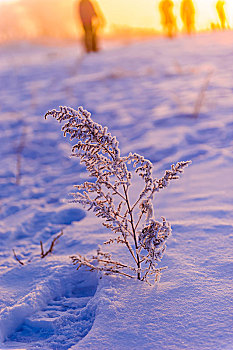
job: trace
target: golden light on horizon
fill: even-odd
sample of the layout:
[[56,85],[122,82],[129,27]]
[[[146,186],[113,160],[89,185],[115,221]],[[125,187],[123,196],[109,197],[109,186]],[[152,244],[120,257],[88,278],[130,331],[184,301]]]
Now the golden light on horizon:
[[[78,22],[78,16],[77,11],[74,5],[78,0],[0,0],[1,11],[0,12],[0,40],[6,41],[13,39],[19,39],[43,37],[71,38],[75,39],[82,29]],[[161,19],[159,9],[159,4],[160,0],[91,0],[97,3],[106,20],[105,33],[115,32],[119,34],[122,27],[124,36],[124,27],[144,30],[153,30],[158,32],[162,31]],[[217,0],[193,0],[196,12],[195,17],[195,29],[199,31],[217,28],[219,24],[219,20],[216,9],[216,4]],[[225,8],[227,20],[227,27],[233,28],[233,0],[226,0]],[[174,14],[177,20],[177,25],[178,31],[182,31],[183,26],[180,16],[180,8],[181,0],[174,0]]]
[[[134,27],[141,28],[153,28],[157,30],[161,30],[161,24],[160,15],[158,7],[160,0],[98,0],[99,5],[103,12],[107,20],[108,28],[112,27],[113,25]],[[198,31],[212,28],[211,27],[211,23],[219,24],[219,21],[216,9],[216,4],[217,0],[194,0],[194,3],[196,11],[196,28]],[[229,26],[233,28],[233,0],[226,0],[225,3],[226,3],[225,7],[227,19]],[[180,18],[180,6],[181,0],[174,0],[174,13],[177,19],[178,28],[182,30],[182,24]]]

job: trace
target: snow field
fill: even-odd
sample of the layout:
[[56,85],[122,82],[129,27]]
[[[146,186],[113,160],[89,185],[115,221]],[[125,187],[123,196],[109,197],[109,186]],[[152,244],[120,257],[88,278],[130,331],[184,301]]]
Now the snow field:
[[[180,37],[173,41],[160,39],[113,49],[81,58],[75,46],[53,48],[23,44],[19,46],[2,48],[0,55],[0,123],[1,127],[0,140],[0,307],[0,349],[83,349],[102,350],[117,349],[210,350],[214,349],[229,350],[233,348],[232,325],[232,286],[233,193],[232,166],[233,162],[232,81],[233,74],[232,61],[233,36],[231,32],[199,35],[191,38]],[[71,143],[63,137],[59,125],[53,120],[44,121],[43,116],[48,109],[56,108],[60,105],[68,105],[75,108],[80,105],[92,112],[92,118],[102,125],[107,125],[120,142],[121,154],[136,152],[151,160],[155,168],[155,176],[161,177],[170,164],[189,159],[193,162],[179,181],[173,183],[155,198],[156,219],[165,216],[172,225],[173,233],[161,265],[169,267],[163,273],[159,284],[153,288],[139,282],[117,277],[106,276],[101,279],[93,273],[81,270],[77,272],[68,258],[76,252],[92,255],[100,243],[109,238],[109,233],[93,215],[67,202],[72,186],[88,179],[84,168],[75,158],[69,158]],[[40,240],[47,247],[62,229],[64,233],[55,247],[54,254],[44,259],[40,259]],[[125,251],[116,246],[114,253],[127,260]],[[12,248],[26,265],[22,267],[13,257]],[[194,114],[199,104],[198,115]]]

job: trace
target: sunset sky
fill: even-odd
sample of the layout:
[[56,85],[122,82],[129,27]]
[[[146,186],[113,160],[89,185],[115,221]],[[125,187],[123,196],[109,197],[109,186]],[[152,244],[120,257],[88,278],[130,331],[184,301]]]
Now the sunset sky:
[[[11,29],[13,23],[16,27],[17,20],[21,24],[17,26],[16,34],[24,26],[27,33],[29,27],[32,28],[36,22],[32,17],[27,18],[26,12],[22,10],[22,6],[17,6],[17,2],[26,5],[31,4],[35,10],[34,12],[35,16],[46,17],[47,23],[51,28],[60,27],[64,17],[66,18],[66,25],[71,26],[73,31],[77,31],[77,18],[74,14],[74,4],[76,0],[57,0],[57,2],[53,0],[35,0],[31,1],[25,0],[0,0],[0,4],[12,4],[6,10],[1,12],[3,21],[2,28],[6,29],[8,24]],[[140,28],[150,28],[157,30],[161,30],[161,23],[158,7],[160,0],[95,0],[99,5],[106,20],[106,27],[107,31],[114,29],[114,26],[126,26]],[[196,29],[201,30],[210,29],[211,23],[218,24],[218,18],[215,6],[217,0],[194,0],[196,11]],[[233,0],[226,0],[226,4],[225,8],[229,25],[233,28]],[[180,4],[181,0],[174,0],[174,11],[177,18],[178,29],[182,29],[182,24],[180,18]],[[17,13],[19,18],[15,20]],[[59,23],[55,23],[55,17]],[[54,8],[55,3],[59,5]],[[8,23],[6,21],[9,16]],[[28,21],[31,21],[29,26]],[[15,7],[13,10],[11,6]]]
[[[144,27],[150,27],[160,29],[160,17],[158,11],[159,0],[99,0],[98,2],[101,8],[108,20],[109,24],[115,23],[116,24],[127,24],[131,26]],[[210,22],[216,23],[218,19],[215,7],[216,1],[214,0],[196,0],[195,5],[197,12],[196,20],[198,29],[205,29],[210,27]],[[226,0],[226,10],[229,23],[232,25],[233,19],[233,0]],[[177,16],[179,17],[180,0],[175,0],[174,3],[175,4],[174,9]],[[181,24],[178,20],[178,25],[181,26]]]

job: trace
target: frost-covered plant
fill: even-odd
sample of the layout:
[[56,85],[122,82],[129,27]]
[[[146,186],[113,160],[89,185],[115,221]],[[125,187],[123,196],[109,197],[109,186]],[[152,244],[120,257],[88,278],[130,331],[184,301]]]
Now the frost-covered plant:
[[[167,186],[171,180],[178,178],[190,161],[179,162],[166,171],[163,177],[159,179],[152,177],[152,162],[139,155],[130,153],[126,156],[121,156],[120,151],[116,137],[111,135],[106,127],[102,127],[91,119],[91,114],[81,107],[77,111],[67,107],[60,107],[60,111],[52,110],[47,112],[45,118],[52,116],[60,122],[65,122],[62,128],[64,135],[69,134],[71,140],[78,139],[77,143],[72,148],[72,155],[80,158],[81,163],[85,164],[93,181],[74,186],[77,192],[72,193],[74,199],[71,201],[81,204],[94,212],[96,216],[102,218],[102,224],[113,232],[114,236],[104,243],[105,245],[122,244],[126,247],[134,262],[133,266],[114,260],[111,255],[98,249],[97,255],[89,259],[80,255],[72,257],[73,263],[79,267],[86,266],[93,270],[102,271],[106,274],[118,274],[148,282],[153,278],[156,282],[162,268],[156,267],[161,259],[166,248],[166,242],[171,233],[171,227],[164,217],[160,223],[154,219],[153,201],[154,195]],[[143,186],[140,192],[136,193],[134,173],[141,178]],[[137,199],[132,203],[132,193],[137,194]]]

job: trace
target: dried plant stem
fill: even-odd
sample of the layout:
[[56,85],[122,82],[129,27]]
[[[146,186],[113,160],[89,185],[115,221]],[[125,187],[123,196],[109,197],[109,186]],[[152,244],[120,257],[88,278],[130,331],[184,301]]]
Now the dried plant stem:
[[108,183],[108,186],[112,188],[111,189],[125,201],[126,201],[126,198],[118,191],[113,187],[111,183]]
[[24,264],[17,256],[15,251],[16,250],[12,249],[15,259],[19,262],[19,264],[23,266]]
[[[189,161],[173,164],[170,170],[166,170],[164,176],[159,179],[152,177],[153,163],[134,152],[122,157],[116,137],[111,135],[107,128],[102,126],[91,119],[91,114],[81,107],[76,111],[68,107],[60,107],[60,111],[52,110],[47,112],[44,117],[53,116],[58,122],[66,122],[62,127],[65,136],[69,134],[71,140],[78,139],[77,143],[72,148],[72,154],[80,158],[80,162],[84,164],[94,181],[87,181],[80,185],[74,185],[77,191],[72,194],[74,198],[71,202],[80,204],[94,212],[97,217],[102,218],[104,226],[112,231],[117,237],[104,242],[106,246],[114,243],[125,245],[134,261],[132,266],[112,259],[111,254],[98,249],[97,255],[89,259],[79,254],[71,258],[78,269],[82,266],[88,267],[91,271],[96,270],[108,274],[118,274],[148,282],[148,284],[154,275],[156,281],[161,270],[156,267],[161,260],[166,248],[166,242],[171,233],[171,226],[164,217],[162,222],[155,221],[152,201],[155,193],[168,186],[171,180],[178,179],[184,168],[189,165]],[[136,197],[136,202],[131,204],[130,190],[134,184],[133,174],[137,174],[144,184],[143,188]],[[45,256],[52,251],[55,242],[52,242],[50,249],[45,253],[41,241],[41,255]],[[91,262],[95,261],[97,265]]]
[[[132,209],[131,209],[129,201],[128,196],[127,190],[125,184],[124,187],[124,191],[129,214],[130,216],[130,221],[132,229],[134,242],[135,246],[136,254],[136,258],[138,270],[139,270],[140,270],[141,267],[139,254],[138,253],[138,244],[137,240],[136,231],[134,226],[134,222],[133,218]],[[141,278],[141,276],[140,271],[138,271],[137,273],[137,277],[139,281]]]
[[124,236],[124,241],[127,247],[130,252],[136,263],[138,262],[132,249],[132,248],[126,238]]
[[124,276],[127,277],[132,278],[130,279],[134,278],[134,277],[128,274],[118,270],[112,269],[111,268],[111,273],[119,274]]
[[119,262],[115,263],[115,262],[111,260],[103,259],[99,258],[98,261],[101,262],[108,264],[116,264],[117,267],[128,268],[128,265],[123,264]]
[[[52,253],[55,245],[57,241],[63,234],[63,230],[61,230],[60,234],[59,234],[55,237],[51,243],[50,247],[45,253],[44,250],[42,241],[40,241],[41,252],[40,257],[41,255],[41,259],[45,257],[50,253]],[[20,265],[24,266],[26,264],[24,263],[20,260],[16,254],[15,250],[13,249],[12,249],[14,256],[16,260],[17,261],[18,261]],[[29,259],[27,262],[31,262]]]
[[200,113],[201,108],[203,104],[207,89],[209,85],[211,76],[212,75],[212,71],[210,71],[207,75],[201,88],[198,95],[197,99],[195,103],[193,115],[194,118],[198,118]]
[[141,212],[135,227],[135,230],[137,230],[137,228],[141,220],[144,213],[142,212]]
[[50,247],[45,253],[44,250],[42,241],[40,241],[41,251],[41,258],[43,258],[47,256],[48,254],[52,253],[55,245],[57,241],[63,234],[63,230],[61,230],[60,234],[55,237],[51,243]]

